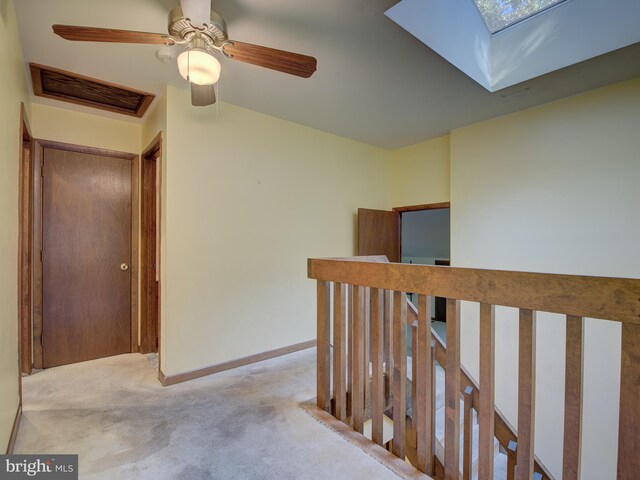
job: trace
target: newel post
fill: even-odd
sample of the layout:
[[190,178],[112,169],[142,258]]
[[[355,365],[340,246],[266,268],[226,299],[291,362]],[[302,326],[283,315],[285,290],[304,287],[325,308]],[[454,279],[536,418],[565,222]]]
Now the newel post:
[[330,305],[329,282],[318,280],[317,283],[317,406],[323,410],[330,411],[330,326]]

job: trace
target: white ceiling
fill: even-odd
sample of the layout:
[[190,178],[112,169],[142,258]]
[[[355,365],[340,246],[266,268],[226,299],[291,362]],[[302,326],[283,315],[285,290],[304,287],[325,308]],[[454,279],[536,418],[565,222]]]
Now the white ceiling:
[[[398,0],[214,0],[213,8],[226,18],[231,39],[307,54],[317,57],[318,70],[311,79],[303,79],[222,58],[223,69],[220,86],[220,99],[240,106],[374,145],[391,149],[413,144],[444,134],[455,128],[612,83],[640,76],[640,43],[491,94],[383,15]],[[156,46],[68,42],[54,35],[50,26],[55,23],[128,29],[166,33],[167,13],[179,0],[15,0],[25,60],[68,70],[159,94],[163,93],[166,83],[187,89],[174,64],[164,64],[155,58]],[[73,108],[70,104],[56,103],[60,107]]]

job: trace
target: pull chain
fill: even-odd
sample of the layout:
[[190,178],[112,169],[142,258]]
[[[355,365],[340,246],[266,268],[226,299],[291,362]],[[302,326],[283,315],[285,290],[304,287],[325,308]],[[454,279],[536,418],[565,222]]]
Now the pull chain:
[[220,80],[218,80],[218,81],[215,85],[216,106],[216,120],[219,120],[219,107],[220,103],[219,90],[219,86]]
[[190,82],[190,51],[188,51],[187,54],[187,81]]

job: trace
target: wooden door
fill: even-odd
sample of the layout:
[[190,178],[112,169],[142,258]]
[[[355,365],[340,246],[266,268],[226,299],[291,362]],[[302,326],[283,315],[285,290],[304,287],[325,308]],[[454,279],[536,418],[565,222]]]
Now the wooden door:
[[45,147],[43,154],[42,226],[43,274],[43,297],[42,338],[43,364],[44,368],[131,352],[131,272],[132,160]]
[[378,210],[364,209],[360,208],[358,211],[358,255],[386,255],[390,262],[400,262],[400,217],[399,212]]
[[157,352],[158,348],[159,281],[157,256],[158,246],[158,196],[157,155],[142,159],[141,182],[141,261],[140,265],[141,279],[140,305],[141,309],[141,327],[140,350],[143,353]]

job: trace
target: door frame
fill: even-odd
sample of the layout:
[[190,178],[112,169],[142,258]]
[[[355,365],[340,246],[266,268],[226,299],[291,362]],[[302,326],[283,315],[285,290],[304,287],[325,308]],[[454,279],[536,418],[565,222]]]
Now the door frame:
[[443,209],[450,208],[450,202],[440,202],[438,203],[424,204],[399,207],[394,207],[392,210],[397,212],[401,214],[405,212],[421,211],[426,210]]
[[43,321],[42,314],[43,286],[42,279],[42,180],[43,173],[42,166],[45,147],[72,152],[124,159],[132,162],[131,176],[131,263],[130,269],[131,274],[130,323],[131,327],[130,338],[130,353],[138,352],[138,279],[139,275],[138,262],[139,240],[139,170],[140,156],[136,154],[65,143],[40,139],[34,139],[33,153],[35,178],[33,191],[34,205],[37,205],[34,220],[33,251],[39,252],[39,259],[33,265],[33,283],[34,287],[33,306],[33,332],[34,368],[43,369],[42,330]]
[[[404,213],[430,210],[447,209],[451,208],[450,202],[440,202],[436,203],[415,205],[400,207],[396,207],[391,210],[398,212],[399,216],[399,232],[400,238],[399,242],[400,252],[400,259],[402,259],[402,214]],[[437,299],[440,297],[437,297],[433,300],[436,301],[436,319],[439,318],[438,312],[439,310]],[[446,309],[444,318],[446,319]]]
[[442,209],[451,209],[450,202],[437,202],[439,203],[424,204],[407,206],[399,207],[395,207],[391,209],[399,214],[399,237],[400,259],[402,259],[402,215],[403,213],[420,211]]
[[[162,160],[163,153],[162,132],[159,132],[141,154],[140,169],[140,256],[139,264],[140,278],[140,353],[147,353],[157,352],[160,359],[161,310],[161,249],[161,216]],[[148,266],[146,258],[142,255],[145,242],[155,241],[157,292],[157,306],[156,331],[149,327],[149,323],[146,318],[147,312],[146,306],[148,301],[148,286],[145,281],[150,279],[143,273]],[[145,178],[145,171],[149,166],[149,162],[155,162],[156,179],[154,192],[155,196],[155,239],[150,239],[147,234],[146,224],[147,220],[142,215],[144,203],[149,199],[144,194],[142,182]],[[156,337],[157,339],[157,348],[151,347]],[[158,368],[161,363],[158,359]]]
[[19,360],[19,373],[29,375],[32,371],[32,357],[33,353],[32,344],[32,304],[33,290],[32,283],[33,245],[31,241],[33,225],[33,140],[24,102],[20,104],[19,154],[19,236],[18,243],[19,247],[18,290],[18,304],[19,340],[18,344]]

